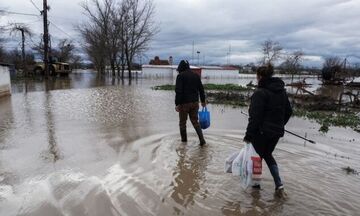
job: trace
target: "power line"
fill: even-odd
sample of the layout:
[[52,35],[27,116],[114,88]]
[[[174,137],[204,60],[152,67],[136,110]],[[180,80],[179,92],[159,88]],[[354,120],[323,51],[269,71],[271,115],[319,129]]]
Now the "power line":
[[35,8],[39,11],[41,12],[43,10],[40,10],[38,6],[32,1],[34,0],[30,0],[30,1]]
[[58,26],[53,22],[49,20],[48,20],[50,24],[51,24],[57,29],[63,33],[67,36],[68,36],[68,38],[74,42],[76,42],[80,44],[82,43],[77,39],[70,35],[65,31]]
[[34,16],[38,17],[42,15],[33,14],[25,13],[23,13],[17,12],[4,10],[0,10],[0,13],[12,14],[17,15],[30,16]]
[[71,39],[72,39],[72,36],[71,36],[66,32],[59,27],[51,21],[49,20],[48,20],[50,24],[51,24],[57,29],[66,35]]
[[30,20],[26,22],[15,22],[11,24],[7,25],[9,26],[12,26],[12,24],[32,24],[38,22],[42,21],[41,20],[41,17],[38,17],[34,20]]

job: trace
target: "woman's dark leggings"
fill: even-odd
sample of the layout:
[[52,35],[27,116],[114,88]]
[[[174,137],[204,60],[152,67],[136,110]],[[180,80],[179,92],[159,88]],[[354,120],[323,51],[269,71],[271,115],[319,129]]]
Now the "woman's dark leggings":
[[274,179],[274,181],[276,188],[282,186],[282,182],[280,176],[277,164],[272,154],[277,144],[280,137],[273,137],[271,138],[264,135],[259,134],[254,138],[253,143],[252,143],[255,150],[259,155],[262,159],[264,159]]

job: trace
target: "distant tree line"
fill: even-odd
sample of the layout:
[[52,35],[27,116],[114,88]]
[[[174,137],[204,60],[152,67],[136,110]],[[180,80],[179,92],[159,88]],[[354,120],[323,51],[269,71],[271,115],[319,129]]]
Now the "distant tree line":
[[[270,64],[275,65],[275,63],[280,63],[277,67],[280,73],[292,74],[292,79],[295,74],[299,74],[301,70],[306,70],[309,72],[320,73],[322,69],[312,68],[305,68],[302,64],[304,57],[304,52],[300,50],[296,50],[292,52],[286,52],[280,44],[279,42],[274,41],[270,40],[266,40],[261,44],[262,58],[258,61],[259,65],[263,65]],[[337,56],[324,56],[323,68],[334,68],[343,74],[341,75],[347,77],[351,76],[355,77],[360,75],[360,64],[353,64],[347,63],[346,58],[344,59]]]
[[[0,25],[0,62],[12,64],[18,72],[23,72],[23,75],[27,75],[27,74],[32,72],[33,68],[36,63],[35,60],[39,58],[41,62],[44,55],[42,39],[41,35],[39,44],[34,44],[33,40],[34,34],[31,30],[30,27],[25,24],[21,23],[10,23],[7,28],[1,27]],[[55,60],[62,62],[70,63],[72,68],[79,68],[83,66],[81,57],[75,53],[75,46],[71,40],[65,39],[60,39],[58,43],[55,47],[51,47],[50,52],[50,57]],[[16,48],[12,49],[6,49],[5,44],[6,40],[4,38],[5,33],[11,36],[20,36],[21,40],[21,45],[20,49]],[[32,45],[29,45],[29,40],[31,41]],[[0,18],[2,14],[3,15],[0,10]],[[35,57],[37,54],[38,58]]]
[[[31,74],[37,61],[42,62],[43,56],[43,46],[42,42],[38,42],[40,43],[31,47],[30,46],[30,50],[26,50],[16,48],[10,50],[4,49],[3,43],[0,42],[0,62],[8,63],[14,66],[15,69],[19,72],[25,72],[21,75]],[[52,61],[64,62],[69,63],[72,69],[78,69],[83,67],[82,59],[79,55],[75,54],[75,47],[73,43],[67,39],[61,39],[56,46],[50,49],[50,57]]]
[[89,20],[78,27],[84,42],[84,48],[86,52],[99,74],[105,74],[107,66],[110,66],[112,76],[117,76],[123,78],[126,69],[131,80],[134,60],[135,56],[139,55],[148,49],[150,41],[158,31],[158,27],[154,22],[154,6],[152,0],[91,0],[83,3],[82,6],[85,13]]

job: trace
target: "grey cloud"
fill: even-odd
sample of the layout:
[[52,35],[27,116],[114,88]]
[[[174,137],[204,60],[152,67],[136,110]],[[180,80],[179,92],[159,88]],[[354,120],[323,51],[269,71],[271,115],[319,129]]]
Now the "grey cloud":
[[[356,0],[304,0],[300,1],[278,0],[178,0],[155,0],[156,10],[156,21],[162,29],[151,44],[151,49],[144,54],[149,59],[156,55],[166,58],[171,55],[177,60],[184,58],[190,59],[192,55],[192,42],[195,41],[195,50],[200,50],[208,63],[225,63],[230,43],[232,47],[232,63],[244,63],[257,60],[260,52],[260,44],[267,39],[277,40],[289,51],[301,49],[308,55],[310,64],[319,62],[320,56],[358,54],[360,50],[360,23],[357,16],[360,12],[360,2]],[[48,0],[52,8],[51,13],[51,20],[74,38],[78,38],[78,34],[73,27],[85,20],[80,5],[81,0],[66,1]],[[20,0],[15,0],[6,3],[6,7],[29,13],[37,11],[31,4]],[[60,38],[66,38],[66,35],[55,28],[51,28],[54,36]],[[39,6],[42,0],[34,0]],[[36,28],[39,34],[41,29],[41,25]]]

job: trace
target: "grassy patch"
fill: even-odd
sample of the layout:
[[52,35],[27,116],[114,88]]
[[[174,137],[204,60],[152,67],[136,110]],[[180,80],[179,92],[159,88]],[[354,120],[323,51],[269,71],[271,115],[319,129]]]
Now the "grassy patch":
[[294,112],[295,116],[304,117],[311,120],[314,120],[321,125],[319,131],[325,133],[329,132],[328,131],[330,126],[343,127],[349,127],[355,130],[355,131],[359,131],[360,127],[360,117],[359,117],[353,113],[347,113],[331,112],[315,111],[311,112],[303,110],[297,110],[297,108]]
[[241,107],[249,105],[246,102],[248,101],[246,97],[247,96],[242,95],[238,93],[226,92],[209,92],[207,93],[208,101],[209,103],[216,104],[221,104],[230,105],[234,107]]
[[239,85],[231,84],[205,84],[204,87],[207,90],[211,90],[228,91],[247,91],[252,89],[249,87],[244,87]]
[[175,90],[175,85],[160,85],[162,86],[157,86],[151,88],[154,90]]

